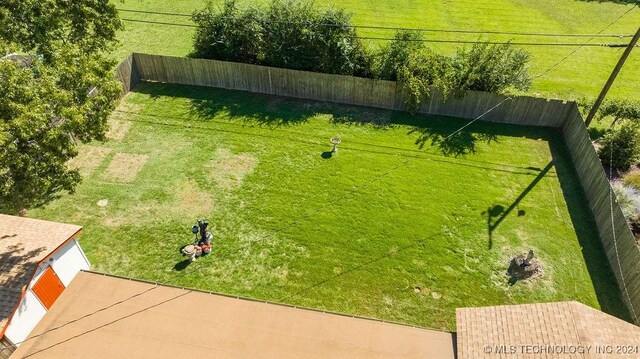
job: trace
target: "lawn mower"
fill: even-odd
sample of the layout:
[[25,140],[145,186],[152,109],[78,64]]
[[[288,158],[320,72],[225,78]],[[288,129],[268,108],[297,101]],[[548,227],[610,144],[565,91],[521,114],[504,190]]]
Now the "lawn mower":
[[192,232],[195,236],[195,239],[192,244],[189,244],[182,247],[180,251],[183,256],[187,256],[189,261],[191,262],[195,261],[198,257],[205,255],[211,252],[213,235],[207,229],[209,222],[205,220],[197,220],[197,225],[192,226]]

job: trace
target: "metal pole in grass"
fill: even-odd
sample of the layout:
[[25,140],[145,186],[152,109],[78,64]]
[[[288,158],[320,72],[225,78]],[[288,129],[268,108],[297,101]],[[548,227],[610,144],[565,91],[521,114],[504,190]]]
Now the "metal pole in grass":
[[640,37],[640,26],[637,31],[626,48],[614,69],[599,95],[592,108],[585,121],[585,125],[588,127],[595,116],[596,113],[604,99],[614,81],[625,62]]

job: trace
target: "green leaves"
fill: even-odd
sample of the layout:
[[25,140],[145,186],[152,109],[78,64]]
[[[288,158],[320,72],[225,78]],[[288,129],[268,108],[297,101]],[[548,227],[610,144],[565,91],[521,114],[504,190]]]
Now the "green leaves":
[[625,120],[640,121],[640,102],[627,99],[613,99],[604,101],[597,113],[598,119],[601,119],[605,117],[612,116],[614,120],[612,125],[619,120]]
[[469,50],[459,49],[457,53],[452,59],[452,69],[455,87],[460,91],[470,90],[500,93],[510,88],[525,90],[529,88],[531,82],[526,65],[530,56],[523,50],[517,49],[508,44],[475,43]]
[[443,56],[425,47],[420,32],[403,30],[397,32],[394,39],[375,53],[369,53],[359,39],[351,22],[351,15],[341,9],[331,8],[319,10],[310,2],[291,0],[273,0],[267,9],[253,6],[239,8],[234,0],[226,0],[221,8],[216,10],[211,3],[204,9],[194,14],[193,18],[198,26],[194,40],[194,56],[204,58],[264,65],[289,69],[366,77],[400,82],[410,110],[417,110],[434,87],[441,91],[445,99],[451,96],[459,96],[470,90],[502,92],[512,88],[520,90],[528,89],[531,81],[526,67],[529,57],[527,53],[510,45],[474,44],[469,50],[461,49],[452,57]]
[[234,0],[227,0],[221,8],[216,10],[210,3],[206,8],[194,14],[193,18],[198,26],[194,40],[194,56],[196,57],[256,64],[300,70],[348,75],[370,76],[370,60],[362,44],[357,37],[354,29],[350,27],[351,15],[340,9],[329,8],[321,10],[314,7],[312,3],[289,0],[273,0],[267,9],[254,6],[239,8]]
[[61,41],[75,44],[85,53],[109,50],[115,43],[117,30],[124,28],[117,15],[117,8],[107,0],[3,0],[0,4],[0,37],[8,42],[17,44],[27,51],[34,51],[48,57],[54,50],[56,42]]
[[35,55],[22,55],[31,61],[17,62],[7,58],[0,60],[0,212],[17,213],[23,209],[44,205],[64,192],[72,192],[80,179],[79,172],[67,167],[67,162],[77,154],[76,142],[104,140],[108,117],[121,93],[121,84],[114,79],[112,69],[115,63],[105,57],[104,52],[115,45],[115,32],[122,27],[115,8],[105,0],[7,0],[0,3],[0,57],[8,52],[25,51]]
[[397,32],[393,41],[384,47],[375,55],[373,71],[376,78],[400,82],[406,97],[406,103],[411,111],[418,110],[424,99],[430,95],[430,88],[436,88],[441,92],[445,100],[452,96],[462,96],[467,91],[471,90],[501,93],[512,88],[520,90],[528,89],[531,82],[526,65],[529,58],[527,53],[508,44],[496,45],[485,43],[474,44],[469,50],[462,48],[451,58],[436,53],[423,45],[421,32],[404,30]]
[[601,142],[601,146],[598,151],[598,155],[603,163],[623,171],[627,170],[640,159],[640,124],[627,120],[620,122],[620,125],[614,128],[609,132],[605,136]]

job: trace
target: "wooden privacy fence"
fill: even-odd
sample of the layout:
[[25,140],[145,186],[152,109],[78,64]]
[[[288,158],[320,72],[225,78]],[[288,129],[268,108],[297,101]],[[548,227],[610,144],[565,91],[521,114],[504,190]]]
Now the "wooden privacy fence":
[[[402,94],[396,82],[355,77],[300,71],[221,61],[141,54],[135,53],[133,57],[135,67],[141,80],[212,87],[298,98],[403,111],[407,110]],[[509,100],[482,118],[486,121],[512,123],[537,126],[560,127],[570,107],[561,101],[522,96]],[[469,92],[463,99],[452,99],[443,103],[441,95],[434,91],[430,100],[421,107],[419,112],[423,113],[465,118],[476,118],[505,99],[505,97],[497,94],[482,92]]]
[[575,104],[572,104],[573,109],[565,120],[562,129],[564,140],[568,148],[587,200],[594,217],[604,249],[625,301],[635,323],[640,325],[640,250],[617,201],[610,207],[610,184],[589,136],[583,120]]
[[[631,312],[635,323],[640,324],[640,250],[618,204],[614,202],[612,215],[609,202],[610,186],[575,103],[524,96],[509,98],[498,94],[470,91],[462,98],[450,99],[444,103],[440,94],[435,91],[418,111],[422,113],[473,119],[484,114],[482,121],[549,127],[561,129],[580,181],[597,225],[601,240],[625,301]],[[213,87],[273,95],[403,111],[407,109],[399,86],[396,82],[267,67],[247,64],[134,53],[126,58],[118,68],[116,76],[124,84],[124,95],[142,81],[154,81],[178,84]],[[615,238],[612,223],[612,217],[615,224]]]
[[122,96],[123,96],[130,92],[140,81],[137,69],[133,65],[133,54],[126,57],[120,64],[116,69],[115,74],[116,78],[123,84],[123,91]]

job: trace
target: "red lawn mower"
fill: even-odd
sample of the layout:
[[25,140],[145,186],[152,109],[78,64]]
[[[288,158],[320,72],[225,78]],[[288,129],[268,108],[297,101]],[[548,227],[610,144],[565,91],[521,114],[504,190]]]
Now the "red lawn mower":
[[195,261],[198,257],[205,255],[211,252],[213,235],[207,229],[209,222],[205,220],[197,220],[197,225],[192,226],[192,232],[195,236],[195,239],[192,244],[187,245],[181,248],[180,251],[183,256],[187,256],[189,261],[191,262]]

